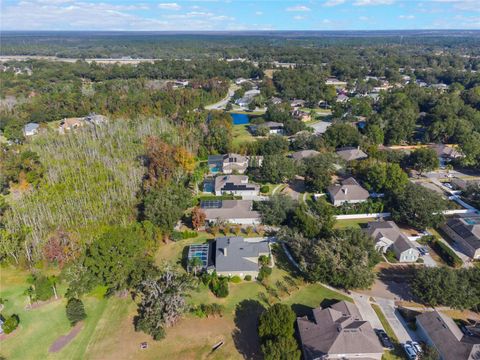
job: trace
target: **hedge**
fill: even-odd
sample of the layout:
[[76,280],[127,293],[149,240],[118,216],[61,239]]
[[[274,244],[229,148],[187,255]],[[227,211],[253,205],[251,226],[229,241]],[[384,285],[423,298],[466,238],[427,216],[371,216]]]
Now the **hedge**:
[[461,258],[457,256],[455,252],[443,242],[438,240],[439,239],[431,239],[429,243],[430,245],[437,254],[449,265],[457,268],[462,266],[463,262]]

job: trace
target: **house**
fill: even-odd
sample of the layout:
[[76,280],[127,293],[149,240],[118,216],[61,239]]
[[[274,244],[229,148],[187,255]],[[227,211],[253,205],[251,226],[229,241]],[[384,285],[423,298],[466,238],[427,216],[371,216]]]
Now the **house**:
[[327,191],[334,206],[340,206],[346,203],[351,203],[349,204],[365,202],[369,198],[369,194],[367,190],[360,186],[356,180],[351,177],[341,182],[341,186],[340,184],[333,185],[328,187]]
[[270,100],[270,101],[273,105],[277,105],[282,103],[282,99],[281,99],[277,97],[272,97]]
[[327,308],[316,308],[312,310],[313,315],[311,320],[306,317],[297,318],[297,324],[304,360],[347,359],[381,359],[383,354],[384,350],[372,328],[371,324],[367,321],[363,320],[358,309],[353,303],[342,301]]
[[237,196],[241,196],[245,199],[251,199],[255,198],[259,195],[259,191],[260,187],[258,184],[252,184],[248,183],[248,176],[242,175],[220,175],[215,177],[214,186],[214,191],[215,195],[219,196],[229,194]]
[[257,277],[261,266],[258,261],[259,257],[263,255],[268,257],[272,256],[269,244],[267,240],[247,240],[241,237],[221,237],[208,244],[192,245],[189,248],[188,258],[189,262],[192,258],[197,257],[202,260],[203,268],[208,271],[215,270],[218,275],[225,276],[233,276],[237,275],[241,277],[248,275],[253,277]]
[[297,109],[291,112],[291,116],[292,115],[294,119],[304,122],[307,122],[312,120],[311,114],[308,112]]
[[219,173],[230,174],[236,172],[242,174],[247,170],[249,163],[249,159],[245,156],[237,154],[231,153],[230,154],[212,155],[208,156],[208,166],[211,173]]
[[383,253],[385,253],[389,248],[393,250],[399,262],[414,262],[418,260],[419,252],[413,244],[408,238],[398,227],[393,221],[377,221],[368,223],[367,227],[364,231],[375,240],[375,248]]
[[39,125],[38,123],[27,123],[24,127],[23,134],[24,132],[24,136],[32,136],[37,134],[38,133]]
[[336,99],[336,102],[344,103],[348,101],[349,99],[349,97],[347,95],[343,94],[339,94]]
[[315,150],[302,150],[293,153],[289,155],[292,159],[299,161],[302,160],[316,156],[320,154],[321,153]]
[[242,107],[246,107],[247,106],[252,102],[254,97],[260,94],[260,90],[256,89],[251,89],[253,90],[246,91],[243,96],[243,97],[235,101],[236,104]]
[[65,118],[61,121],[58,129],[60,133],[65,133],[66,131],[70,131],[84,126],[86,124],[85,119],[86,118],[81,118],[75,117],[77,118]]
[[430,88],[444,92],[448,90],[449,86],[443,83],[440,83],[436,84],[432,84],[431,83]]
[[371,98],[375,103],[379,101],[380,98],[380,94],[378,93],[374,93],[372,92],[367,94],[367,97]]
[[337,89],[341,89],[346,88],[347,84],[347,82],[338,80],[337,78],[329,77],[331,78],[327,78],[325,82],[325,85],[330,85],[336,87]]
[[436,153],[439,158],[441,164],[445,164],[444,163],[464,156],[461,152],[456,149],[455,147],[443,144],[435,144],[432,148]]
[[368,157],[369,156],[358,147],[343,147],[345,148],[340,148],[336,151],[337,155],[346,161],[360,160]]
[[441,360],[476,360],[480,358],[480,336],[476,335],[471,336],[465,335],[451,318],[438,311],[429,311],[416,316],[417,331],[420,336],[427,344],[436,348],[440,356]]
[[290,104],[293,109],[295,109],[300,108],[305,106],[306,101],[304,100],[298,99],[294,99]]
[[253,210],[253,201],[249,200],[204,200],[206,201],[201,201],[200,206],[203,210],[206,216],[206,222],[210,223],[219,222],[223,222],[244,225],[255,225],[261,223],[261,217],[259,212]]
[[464,254],[474,259],[480,259],[480,215],[476,214],[462,214],[448,219],[442,228],[456,243]]
[[274,134],[283,135],[284,133],[284,125],[281,123],[269,121],[261,124],[255,125],[251,125],[250,124],[249,129],[253,134],[257,133],[257,129],[261,127],[267,128],[269,134]]
[[474,178],[462,178],[464,179],[458,178],[452,178],[451,183],[455,185],[455,187],[461,190],[467,190],[469,187],[480,186],[480,180],[478,180]]

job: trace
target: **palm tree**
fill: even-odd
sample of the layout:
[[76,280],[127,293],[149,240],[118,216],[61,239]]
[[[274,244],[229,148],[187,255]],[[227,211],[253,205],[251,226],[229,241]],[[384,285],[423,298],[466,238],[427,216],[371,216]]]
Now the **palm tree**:
[[194,257],[189,260],[189,268],[194,270],[194,276],[198,275],[197,274],[197,270],[203,266],[203,263],[201,259],[197,257]]

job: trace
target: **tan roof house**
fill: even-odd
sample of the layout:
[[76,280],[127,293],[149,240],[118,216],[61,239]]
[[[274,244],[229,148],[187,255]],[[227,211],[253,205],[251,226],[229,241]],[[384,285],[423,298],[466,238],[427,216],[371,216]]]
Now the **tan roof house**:
[[304,360],[349,359],[381,359],[383,354],[384,350],[372,328],[368,321],[363,320],[357,308],[353,303],[342,301],[327,308],[319,308],[313,309],[313,319],[311,320],[306,317],[297,318],[297,323]]
[[334,206],[340,206],[346,203],[352,203],[350,204],[365,202],[369,197],[369,192],[358,184],[358,183],[354,178],[350,177],[339,184],[329,186],[327,190],[331,200]]
[[291,158],[298,161],[313,157],[314,157],[320,154],[321,153],[315,150],[300,150],[302,151],[298,151],[291,154],[290,155]]

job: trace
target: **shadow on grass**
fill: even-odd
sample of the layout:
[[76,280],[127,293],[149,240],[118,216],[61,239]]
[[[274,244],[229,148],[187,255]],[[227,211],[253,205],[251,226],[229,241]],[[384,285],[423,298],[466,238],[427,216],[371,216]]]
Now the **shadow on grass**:
[[303,279],[304,277],[300,271],[292,264],[286,255],[281,245],[276,243],[272,248],[272,252],[274,256],[275,260],[275,265],[276,267],[289,273],[293,278],[299,278]]
[[306,316],[310,318],[312,317],[312,312],[313,308],[309,306],[302,304],[292,304],[291,307],[297,316],[298,317],[302,317]]
[[242,355],[244,359],[250,359],[254,360],[263,358],[262,357],[260,346],[260,341],[258,335],[258,323],[260,315],[265,311],[264,307],[259,301],[248,299],[240,302],[236,307],[234,320],[236,327],[232,334],[233,341],[237,349]]

